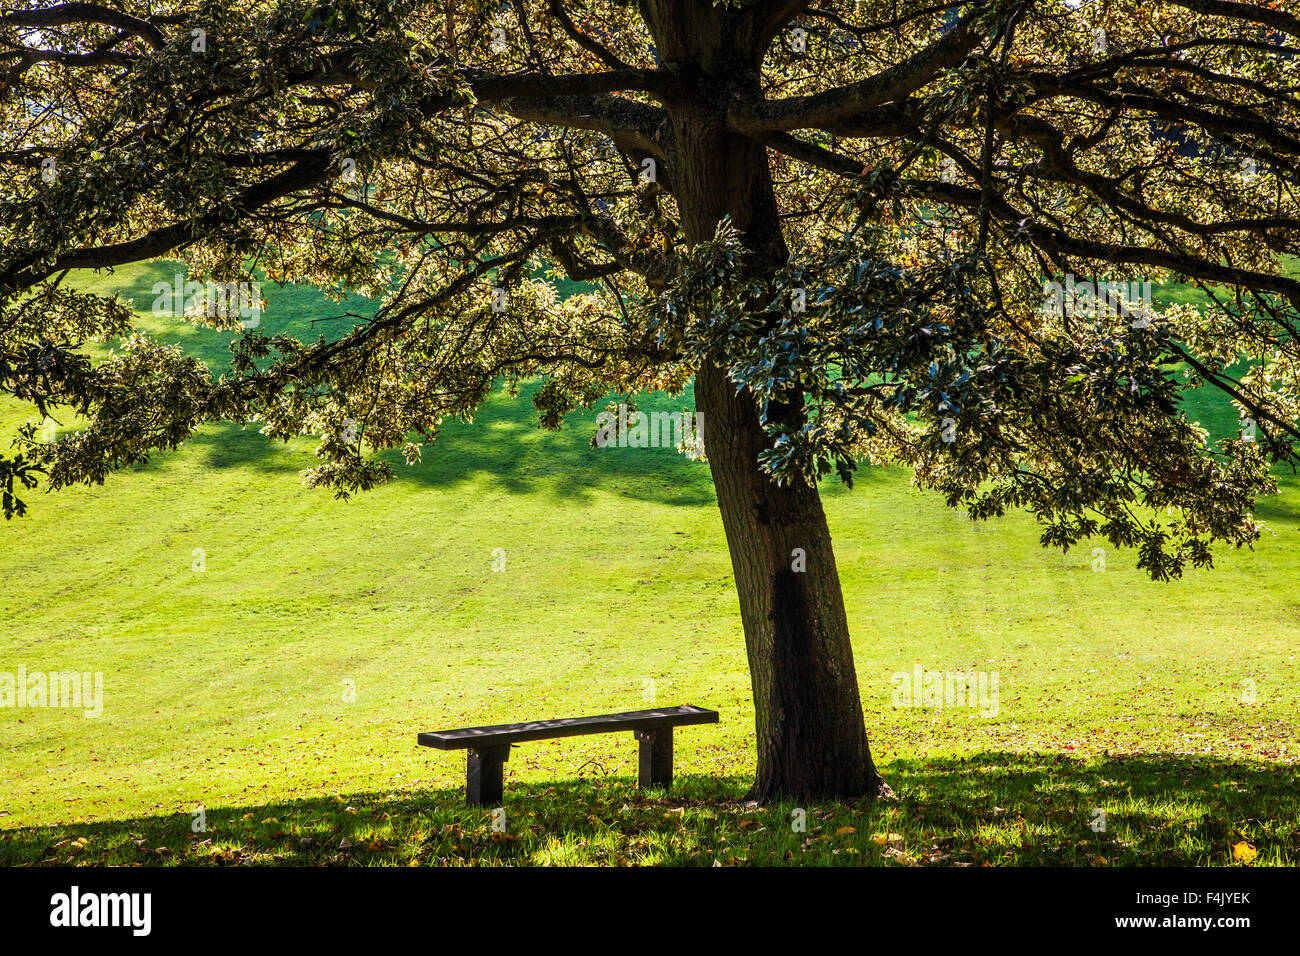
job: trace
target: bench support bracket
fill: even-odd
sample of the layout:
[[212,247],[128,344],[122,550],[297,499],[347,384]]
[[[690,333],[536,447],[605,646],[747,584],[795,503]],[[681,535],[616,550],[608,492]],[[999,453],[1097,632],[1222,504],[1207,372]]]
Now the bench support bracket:
[[673,777],[673,729],[670,725],[652,730],[635,731],[634,735],[639,742],[639,788],[670,787]]
[[508,760],[510,747],[506,745],[478,748],[472,748],[467,751],[467,804],[480,806],[499,805],[503,794],[503,764]]

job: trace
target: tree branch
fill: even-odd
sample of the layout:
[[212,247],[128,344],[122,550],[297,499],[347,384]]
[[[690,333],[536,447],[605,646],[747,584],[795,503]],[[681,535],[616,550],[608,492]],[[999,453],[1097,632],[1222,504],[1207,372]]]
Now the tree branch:
[[747,108],[739,107],[728,112],[728,124],[731,129],[746,134],[789,131],[804,128],[817,128],[837,132],[851,121],[885,104],[900,100],[926,85],[941,71],[957,65],[980,43],[981,35],[970,28],[971,15],[967,16],[950,30],[926,47],[878,74],[853,84],[815,94],[772,101],[764,100]]
[[160,29],[148,20],[139,18],[112,8],[89,2],[73,2],[42,9],[17,10],[0,16],[0,26],[7,25],[36,28],[62,26],[77,23],[96,23],[117,28],[122,31],[139,37],[157,51],[166,47],[166,38]]

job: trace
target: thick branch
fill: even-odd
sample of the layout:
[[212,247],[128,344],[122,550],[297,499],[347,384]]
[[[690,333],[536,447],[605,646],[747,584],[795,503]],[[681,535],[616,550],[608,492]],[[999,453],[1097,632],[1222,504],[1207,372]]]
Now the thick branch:
[[1243,3],[1230,0],[1170,0],[1174,5],[1203,14],[1226,17],[1260,24],[1296,37],[1300,38],[1300,19],[1281,10],[1271,9],[1262,3]]
[[160,50],[166,46],[166,38],[160,29],[148,21],[108,7],[86,2],[74,2],[43,9],[14,11],[0,16],[0,25],[7,25],[36,28],[62,26],[77,23],[96,23],[112,27],[140,37],[153,48]]
[[795,129],[816,128],[837,131],[857,118],[885,104],[900,100],[923,87],[942,71],[957,65],[980,43],[981,35],[970,28],[969,16],[926,47],[892,67],[859,82],[816,94],[773,101],[763,101],[748,108],[737,107],[728,114],[728,124],[734,130],[744,133],[788,132]]

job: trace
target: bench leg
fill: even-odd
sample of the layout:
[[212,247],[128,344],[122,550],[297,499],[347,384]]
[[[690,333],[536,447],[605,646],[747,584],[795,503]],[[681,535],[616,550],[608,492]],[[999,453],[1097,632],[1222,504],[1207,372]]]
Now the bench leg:
[[656,787],[670,787],[673,776],[673,730],[670,726],[661,729],[646,731],[635,731],[635,737],[639,742],[639,788],[646,789]]
[[472,748],[467,751],[467,803],[472,806],[499,805],[503,794],[503,764],[508,760],[510,745],[493,747]]

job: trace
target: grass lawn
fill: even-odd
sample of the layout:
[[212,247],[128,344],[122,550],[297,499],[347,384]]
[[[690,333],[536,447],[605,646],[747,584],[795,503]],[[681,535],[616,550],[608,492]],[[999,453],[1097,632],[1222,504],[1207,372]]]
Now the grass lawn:
[[[753,712],[730,566],[706,466],[664,449],[590,448],[594,416],[577,413],[559,435],[537,430],[529,395],[494,397],[474,424],[449,426],[416,468],[398,464],[395,482],[345,503],[299,484],[314,441],[271,446],[253,429],[210,425],[182,449],[97,487],[31,497],[32,516],[0,526],[0,670],[103,672],[103,717],[55,708],[0,708],[0,863],[441,863],[1234,864],[1232,845],[1250,844],[1254,865],[1300,863],[1299,481],[1258,509],[1270,532],[1255,552],[1221,553],[1216,568],[1158,585],[1133,568],[1133,555],[1108,551],[1100,573],[1088,548],[1063,555],[1041,549],[1032,520],[1021,515],[977,526],[911,486],[903,470],[866,469],[855,492],[826,485],[872,748],[898,798],[873,805],[807,807],[806,832],[793,830],[791,805],[749,809],[740,802],[754,767]],[[721,723],[677,731],[677,785],[668,793],[635,790],[636,745],[630,734],[534,742],[516,748],[506,766],[506,833],[493,833],[490,811],[462,806],[464,756],[416,747],[416,731],[692,702],[720,710]],[[998,672],[999,712],[892,707],[892,674],[922,668]],[[310,290],[266,287],[265,329],[309,336],[338,327],[308,320],[345,311]],[[143,315],[141,325],[219,364],[227,336]],[[85,283],[128,290],[144,310],[173,269],[156,264]],[[1218,433],[1234,426],[1233,411],[1204,397],[1194,414]],[[11,402],[0,404],[0,442],[32,413]],[[660,396],[642,407],[680,410],[691,401]],[[193,810],[203,807],[207,830],[192,832]]]

